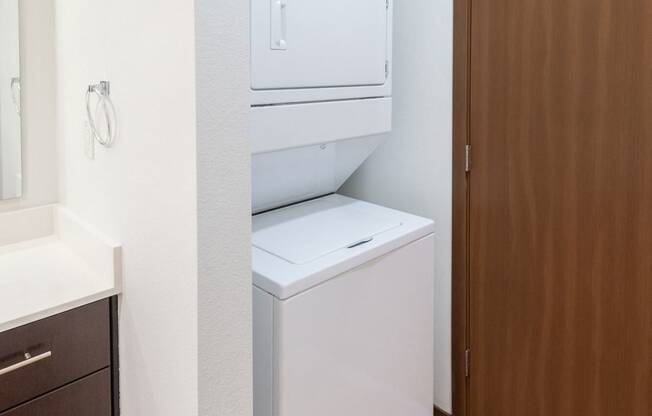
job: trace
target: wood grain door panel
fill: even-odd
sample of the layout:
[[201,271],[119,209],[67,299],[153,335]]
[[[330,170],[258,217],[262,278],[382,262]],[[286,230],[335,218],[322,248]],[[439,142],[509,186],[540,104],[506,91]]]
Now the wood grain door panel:
[[471,13],[470,138],[473,150],[473,169],[470,176],[470,335],[471,355],[470,408],[472,416],[577,416],[652,416],[652,1],[646,0],[473,0]]

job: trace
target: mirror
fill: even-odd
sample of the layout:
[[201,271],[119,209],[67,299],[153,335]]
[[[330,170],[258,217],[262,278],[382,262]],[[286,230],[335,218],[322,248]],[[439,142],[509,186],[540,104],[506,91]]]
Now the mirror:
[[0,0],[0,200],[16,198],[22,196],[21,115],[20,43],[19,29],[19,0]]

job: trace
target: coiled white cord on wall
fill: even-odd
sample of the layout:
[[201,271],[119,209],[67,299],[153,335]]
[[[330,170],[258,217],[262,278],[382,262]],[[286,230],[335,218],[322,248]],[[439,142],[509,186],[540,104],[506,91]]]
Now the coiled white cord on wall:
[[[102,81],[98,84],[88,86],[86,93],[86,110],[88,123],[91,133],[96,141],[101,145],[108,148],[112,146],[115,140],[117,132],[117,118],[115,108],[110,96],[110,83],[107,81]],[[98,129],[96,121],[100,112],[103,112],[106,125],[105,134]],[[91,102],[93,96],[97,97],[97,102],[94,113],[91,108]]]

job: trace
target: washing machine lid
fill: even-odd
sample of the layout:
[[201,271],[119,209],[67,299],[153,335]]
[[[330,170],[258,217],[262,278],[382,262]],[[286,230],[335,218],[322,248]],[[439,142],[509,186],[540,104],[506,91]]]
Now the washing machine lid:
[[352,199],[337,196],[318,199],[294,206],[255,216],[253,223],[253,246],[293,264],[300,265],[309,263],[338,250],[368,243],[375,236],[401,225],[400,220],[394,216],[380,214],[368,209],[368,205]]
[[280,299],[286,299],[417,240],[433,233],[435,224],[431,220],[335,194],[325,197],[253,216],[252,258],[253,281],[255,285]]

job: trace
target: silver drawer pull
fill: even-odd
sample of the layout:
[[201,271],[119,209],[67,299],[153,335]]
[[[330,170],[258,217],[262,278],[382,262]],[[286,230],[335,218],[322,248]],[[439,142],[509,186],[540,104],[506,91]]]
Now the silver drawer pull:
[[25,360],[13,365],[0,369],[0,376],[10,373],[19,369],[33,364],[40,361],[48,358],[52,356],[52,352],[49,351],[42,354],[32,357],[29,353],[25,353]]

